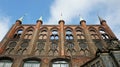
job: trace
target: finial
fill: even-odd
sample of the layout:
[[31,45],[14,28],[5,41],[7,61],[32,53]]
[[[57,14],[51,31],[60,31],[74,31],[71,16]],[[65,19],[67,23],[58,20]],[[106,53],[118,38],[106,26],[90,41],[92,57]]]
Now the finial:
[[102,19],[99,15],[98,17],[101,25],[103,22],[106,22],[106,20]]
[[42,16],[37,20],[41,20],[42,22]]
[[80,21],[84,20],[80,15]]
[[25,16],[23,16],[18,19],[18,20],[22,22],[24,17]]
[[99,15],[98,17],[100,22],[103,21],[103,20]]
[[36,23],[41,22],[41,25],[43,23],[42,18],[42,16],[40,16],[40,18],[35,22],[38,22]]
[[61,20],[63,20],[63,17],[61,12],[60,19]]
[[18,19],[18,20],[22,22],[24,17],[27,15],[25,13],[23,16]]

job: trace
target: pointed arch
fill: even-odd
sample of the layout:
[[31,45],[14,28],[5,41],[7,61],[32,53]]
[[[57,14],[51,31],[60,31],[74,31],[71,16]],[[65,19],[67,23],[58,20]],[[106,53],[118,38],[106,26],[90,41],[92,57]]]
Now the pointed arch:
[[93,27],[89,27],[88,29],[92,39],[100,39],[98,35],[97,30]]
[[34,28],[31,26],[27,28],[25,32],[24,39],[32,39],[33,31],[34,33]]
[[82,28],[78,27],[76,28],[75,28],[77,39],[85,39],[84,32]]
[[38,39],[45,40],[47,39],[48,32],[48,28],[46,27],[44,27],[40,29],[39,35]]
[[66,27],[65,30],[66,34],[66,38],[64,39],[69,40],[73,40],[74,39],[73,34],[73,29],[69,27]]
[[18,39],[20,38],[23,32],[24,28],[25,27],[21,26],[19,27],[15,30],[15,32],[13,38]]
[[59,29],[56,27],[55,27],[51,28],[50,32],[51,30],[50,40],[59,40]]
[[106,31],[103,27],[100,27],[98,28],[101,35],[102,39],[109,39],[110,37]]

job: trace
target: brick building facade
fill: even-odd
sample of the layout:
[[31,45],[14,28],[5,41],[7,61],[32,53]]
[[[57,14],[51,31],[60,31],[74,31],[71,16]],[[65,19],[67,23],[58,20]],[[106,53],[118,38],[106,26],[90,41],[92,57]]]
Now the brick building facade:
[[80,20],[80,25],[65,25],[65,21],[63,20],[59,20],[58,25],[43,25],[43,21],[41,19],[37,20],[35,25],[33,24],[22,24],[22,20],[17,20],[16,22],[11,28],[3,39],[0,44],[0,67],[119,67],[120,65],[120,43],[119,41],[110,28],[107,24],[105,20],[104,20],[99,17],[100,23],[101,24],[91,25],[86,25],[86,21],[84,20]]

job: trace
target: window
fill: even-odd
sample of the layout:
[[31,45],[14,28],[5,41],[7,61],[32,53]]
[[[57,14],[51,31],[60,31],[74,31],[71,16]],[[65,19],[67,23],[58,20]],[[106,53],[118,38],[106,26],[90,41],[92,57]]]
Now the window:
[[39,34],[39,39],[47,39],[47,31],[46,30],[42,30]]
[[0,60],[0,67],[11,67],[12,65],[12,61],[10,60]]
[[15,42],[9,42],[11,43],[7,46],[6,50],[6,54],[11,54],[13,51],[17,43]]
[[72,32],[71,29],[67,28],[69,29],[66,29],[66,40],[72,40],[73,38]]
[[31,60],[29,61],[25,61],[24,65],[22,66],[25,67],[40,67],[40,62],[39,61]]
[[76,29],[77,40],[78,39],[85,39],[85,37],[83,31],[83,30],[78,28],[79,29]]
[[21,46],[18,51],[18,54],[22,54],[26,53],[27,48],[28,46],[28,42],[24,42],[19,46]]
[[58,40],[59,39],[58,32],[57,30],[52,30],[52,33],[50,39],[53,40]]
[[27,39],[31,39],[32,38],[33,30],[29,29],[31,30],[28,30],[25,34],[24,38]]
[[69,67],[69,66],[68,62],[64,61],[55,61],[54,63],[53,61],[52,67]]
[[20,29],[16,32],[15,33],[13,38],[20,38],[21,35],[23,31],[24,30]]
[[91,35],[91,38],[94,39],[99,39],[99,38],[95,30],[92,29],[90,30],[89,31]]
[[105,39],[109,39],[109,37],[107,33],[105,32],[103,28],[102,27],[99,31],[100,33],[102,38]]

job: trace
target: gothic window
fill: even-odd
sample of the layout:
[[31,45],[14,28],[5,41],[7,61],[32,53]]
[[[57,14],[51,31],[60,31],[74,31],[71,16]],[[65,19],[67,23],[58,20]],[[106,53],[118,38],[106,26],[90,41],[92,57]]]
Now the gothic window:
[[38,44],[37,42],[37,46],[36,53],[37,51],[39,55],[42,54],[42,53],[44,50],[45,43],[41,42],[39,42]]
[[52,51],[56,51],[58,46],[56,42],[55,44],[54,41],[51,45],[51,49]]
[[39,39],[47,39],[47,31],[46,30],[42,30],[39,35]]
[[74,46],[74,43],[70,42],[67,42],[65,46],[66,46],[66,54],[69,55],[75,55],[76,50],[74,48],[75,44]]
[[56,61],[52,63],[52,67],[70,67],[68,62],[64,61]]
[[52,30],[52,33],[50,37],[51,40],[58,40],[59,39],[58,32],[57,30]]
[[94,39],[99,39],[99,38],[95,30],[92,29],[90,30],[89,31],[91,35],[91,38]]
[[66,28],[66,40],[73,40],[72,30],[68,28],[67,30]]
[[11,43],[7,46],[6,51],[7,54],[11,54],[15,47],[17,43],[15,42],[9,42]]
[[85,39],[83,31],[81,29],[77,29],[76,31],[77,39]]
[[24,54],[26,51],[28,46],[28,42],[24,42],[20,45],[20,49],[18,50],[18,54]]
[[13,37],[14,38],[15,38],[19,39],[23,31],[24,30],[20,29],[16,31]]
[[35,60],[28,60],[30,61],[25,61],[23,67],[40,67],[40,62]]
[[50,55],[57,55],[58,53],[58,44],[54,42],[52,42],[50,46],[50,50],[49,51]]
[[27,39],[31,39],[32,37],[33,31],[34,30],[30,29],[26,31],[24,38]]
[[11,67],[13,62],[10,60],[4,59],[6,60],[0,60],[0,67]]
[[109,39],[109,37],[107,33],[105,32],[103,28],[102,27],[99,31],[100,33],[102,38],[105,39]]
[[68,50],[72,52],[73,49],[74,51],[74,44],[70,42],[71,43],[67,43],[67,45],[66,45],[68,49]]
[[89,52],[87,44],[83,42],[81,42],[80,44],[79,42],[80,51],[80,55],[85,56],[89,56],[90,53]]
[[79,43],[79,45],[81,49],[82,50],[86,50],[87,49],[87,45],[84,43]]

